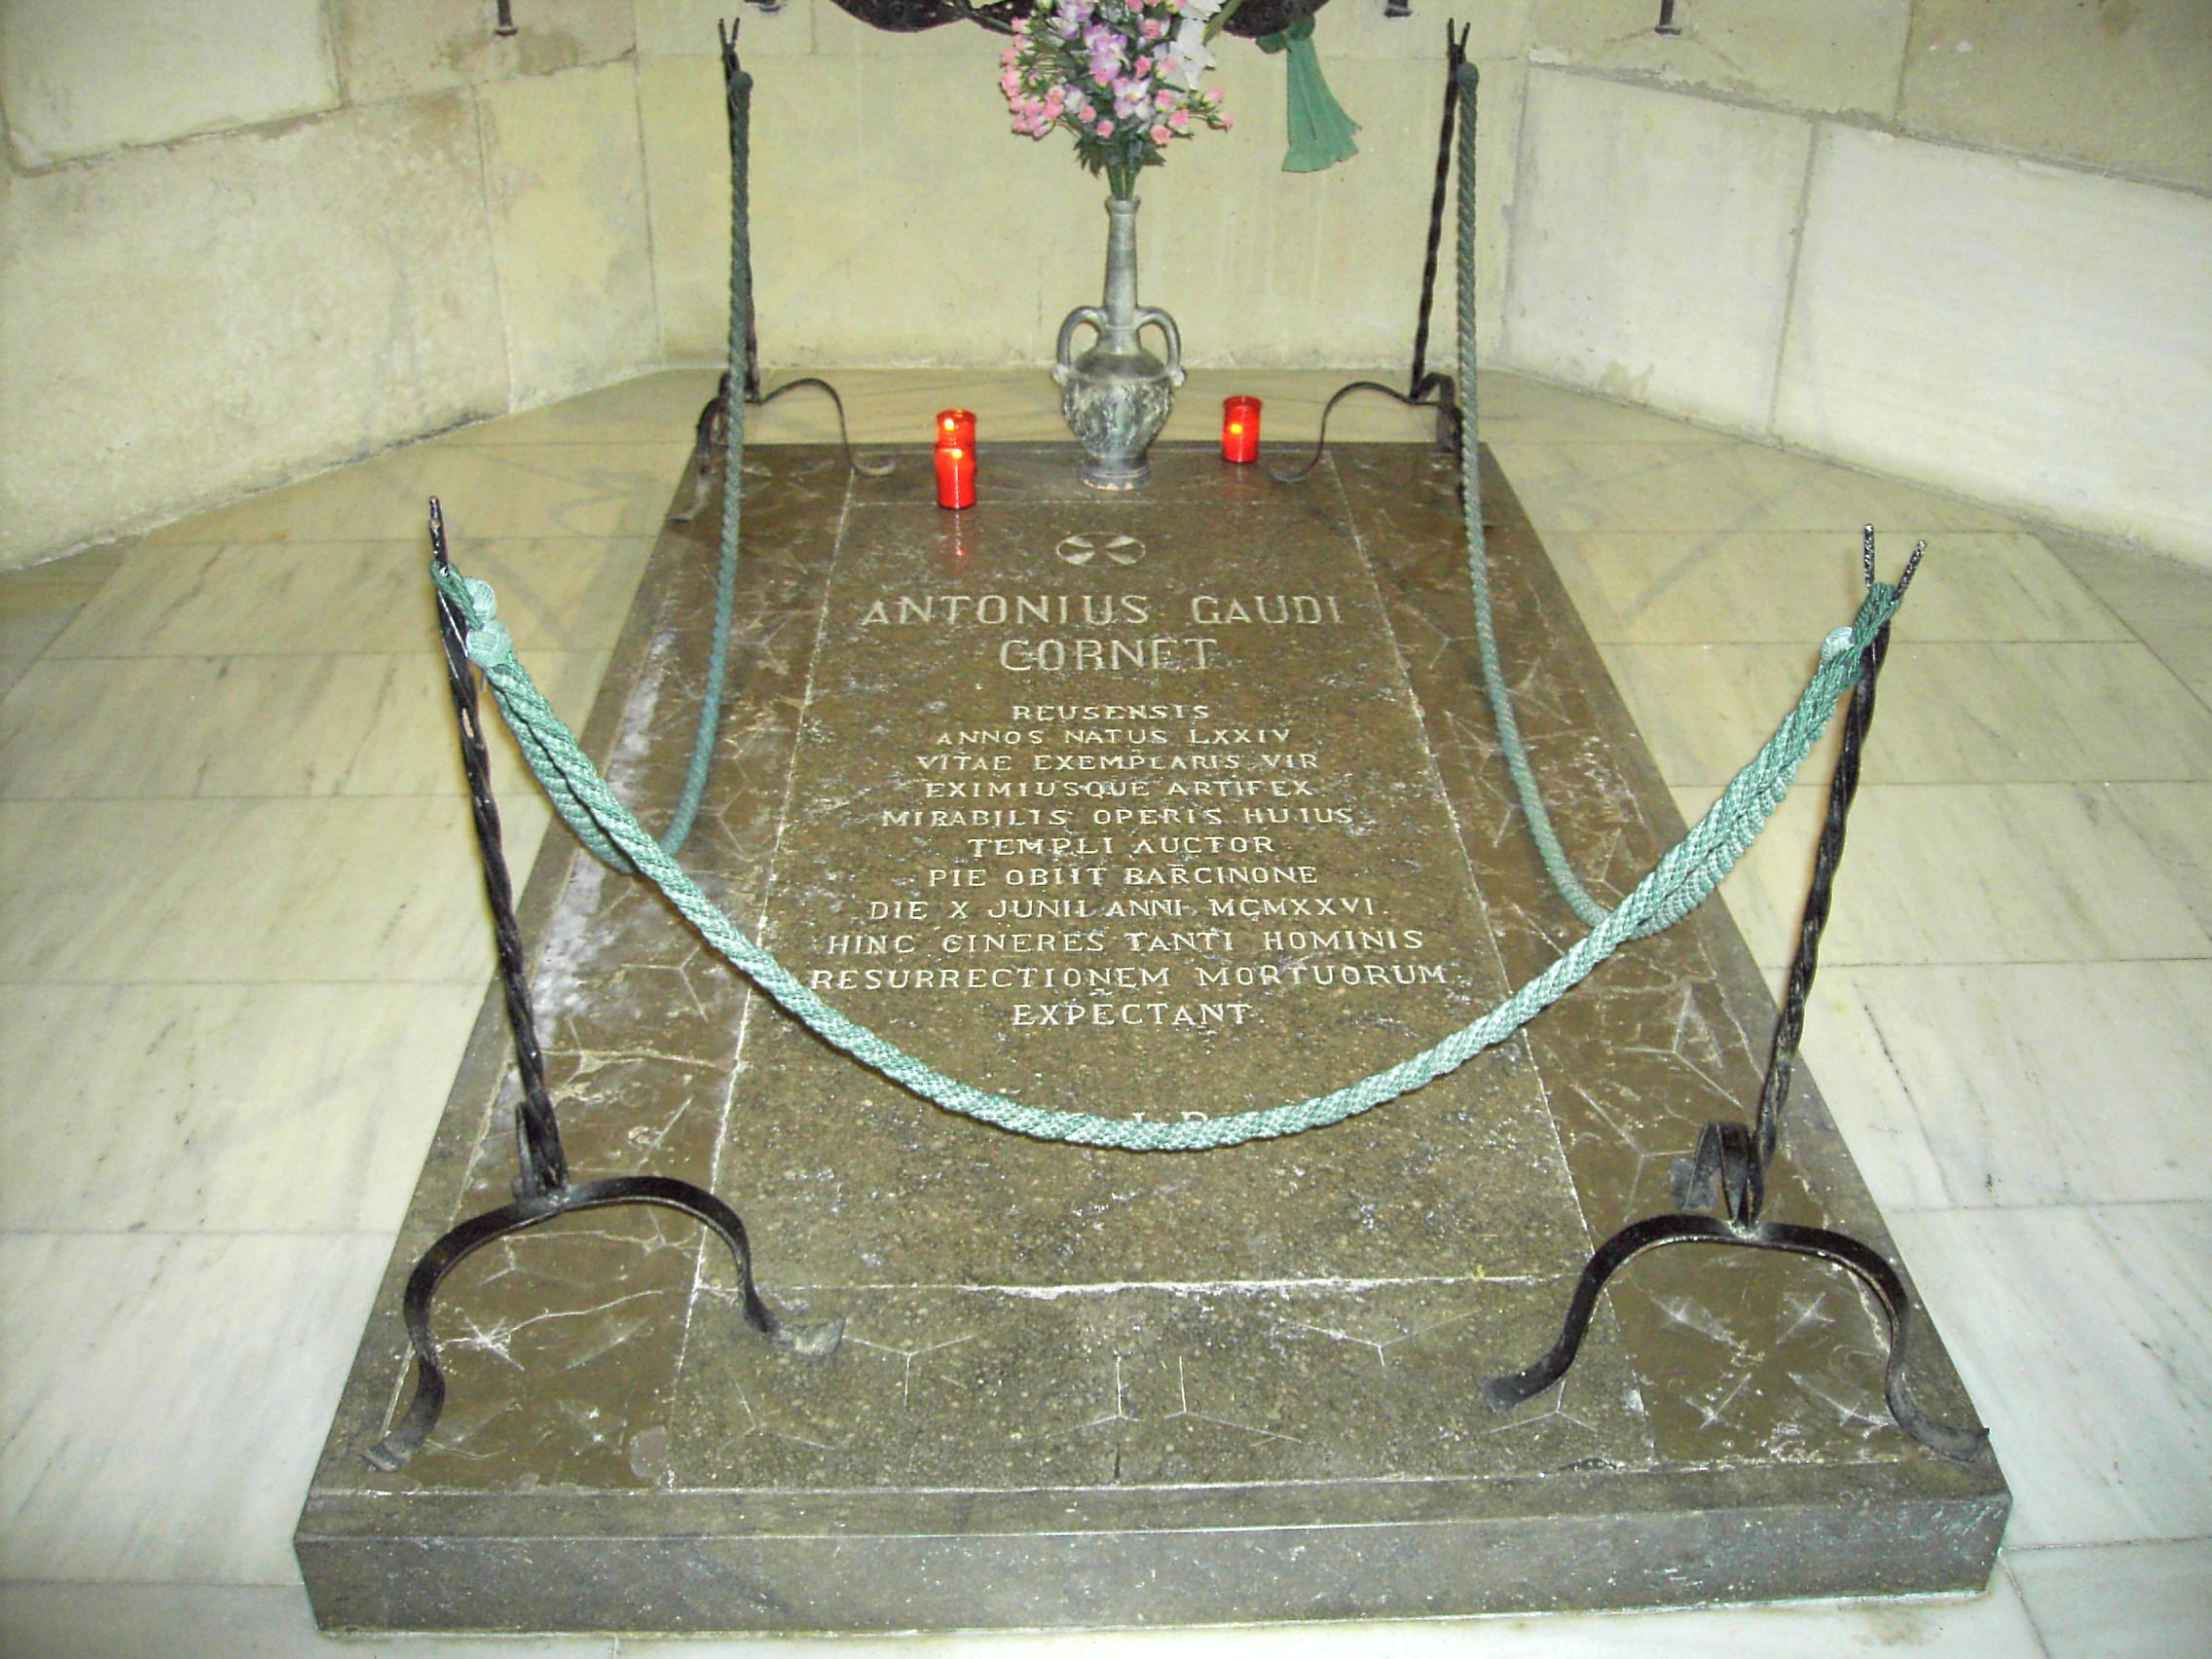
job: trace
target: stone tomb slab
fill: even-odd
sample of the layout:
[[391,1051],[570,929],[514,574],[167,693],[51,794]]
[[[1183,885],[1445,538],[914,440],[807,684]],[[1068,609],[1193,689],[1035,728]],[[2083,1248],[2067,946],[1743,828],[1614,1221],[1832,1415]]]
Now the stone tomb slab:
[[[1882,1406],[1882,1329],[1855,1283],[1810,1261],[1735,1251],[1663,1250],[1617,1279],[1564,1387],[1499,1419],[1475,1384],[1546,1349],[1592,1241],[1669,1203],[1666,1172],[1708,1119],[1748,1116],[1774,1005],[1719,906],[1624,953],[1518,1038],[1420,1090],[1328,1129],[1204,1153],[1129,1153],[1022,1139],[929,1105],[826,1048],[718,962],[648,889],[549,855],[524,898],[551,1081],[574,1170],[674,1174],[708,1185],[745,1216],[770,1299],[847,1325],[830,1359],[771,1350],[735,1317],[730,1265],[665,1211],[594,1211],[485,1249],[448,1278],[437,1310],[452,1390],[437,1435],[396,1475],[362,1461],[411,1385],[398,1294],[416,1256],[456,1220],[502,1202],[513,1163],[505,1032],[488,1000],[335,1421],[296,1539],[316,1615],[330,1629],[863,1631],[1361,1618],[1979,1588],[2009,1509],[1997,1464],[1950,1465],[1901,1436]],[[927,504],[919,461],[877,482],[804,449],[750,457],[733,703],[687,868],[826,999],[944,1073],[1028,1103],[1113,1118],[1207,1118],[1323,1093],[1428,1047],[1545,965],[1576,933],[1527,848],[1479,694],[1451,466],[1421,449],[1349,449],[1299,489],[1194,450],[1162,453],[1150,491],[1103,499],[1075,484],[1070,454],[1041,447],[989,453],[984,503],[956,517]],[[1500,621],[1531,748],[1571,851],[1601,896],[1622,893],[1681,828],[1517,502],[1490,474]],[[679,789],[706,637],[717,491],[661,537],[586,740],[653,824]],[[1768,1213],[1892,1244],[1809,1079],[1800,1086]],[[1915,1387],[1937,1416],[1973,1416],[1938,1343],[1924,1342]]]

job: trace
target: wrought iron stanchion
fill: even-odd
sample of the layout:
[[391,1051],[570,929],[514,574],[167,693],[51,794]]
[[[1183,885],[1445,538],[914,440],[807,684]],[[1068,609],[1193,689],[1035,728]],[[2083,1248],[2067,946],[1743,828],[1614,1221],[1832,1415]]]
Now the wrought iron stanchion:
[[1376,381],[1358,380],[1338,388],[1325,404],[1312,456],[1300,467],[1269,470],[1278,482],[1296,483],[1312,474],[1325,455],[1329,420],[1340,402],[1351,394],[1364,392],[1383,395],[1409,408],[1429,407],[1436,411],[1436,446],[1440,451],[1457,448],[1461,416],[1456,382],[1450,374],[1427,369],[1426,356],[1440,255],[1442,230],[1459,104],[1457,74],[1466,57],[1466,44],[1472,25],[1456,26],[1447,21],[1447,74],[1412,363],[1405,392]]
[[[763,407],[797,389],[810,388],[826,394],[833,406],[846,463],[852,471],[867,477],[885,477],[895,469],[895,460],[864,461],[854,451],[841,396],[830,383],[817,376],[799,377],[763,393],[759,364],[758,337],[750,246],[749,175],[751,77],[741,67],[737,54],[738,20],[717,21],[724,78],[732,169],[731,302],[734,317],[742,315],[742,398],[747,407]],[[703,498],[708,456],[727,449],[733,377],[739,373],[739,352],[733,341],[730,366],[721,378],[717,393],[703,408],[694,433],[698,466],[694,501],[680,517],[690,517]],[[735,482],[725,476],[725,491]]]
[[[686,1181],[657,1176],[625,1176],[571,1184],[553,1104],[546,1089],[497,806],[493,795],[474,672],[465,652],[462,624],[442,592],[437,595],[439,626],[480,854],[522,1097],[514,1114],[518,1161],[512,1202],[462,1222],[441,1236],[418,1262],[404,1290],[403,1316],[417,1362],[416,1392],[402,1417],[365,1456],[376,1467],[394,1471],[421,1449],[441,1415],[447,1389],[430,1325],[431,1306],[440,1283],[460,1262],[486,1243],[567,1214],[616,1205],[643,1204],[674,1209],[694,1217],[730,1248],[739,1272],[741,1304],[746,1320],[777,1346],[804,1354],[826,1354],[837,1347],[842,1321],[801,1322],[783,1320],[756,1290],[747,1233],[738,1214],[712,1194]],[[431,498],[428,519],[435,562],[450,570],[440,503]]]
[[[1762,1220],[1766,1172],[1772,1164],[1829,905],[1890,634],[1886,623],[1868,649],[1852,689],[1799,934],[1753,1124],[1710,1122],[1702,1129],[1693,1157],[1672,1166],[1677,1211],[1632,1222],[1602,1243],[1582,1272],[1557,1343],[1545,1356],[1522,1372],[1484,1379],[1481,1389],[1493,1410],[1507,1412],[1560,1381],[1574,1362],[1602,1289],[1611,1276],[1644,1249],[1680,1242],[1784,1251],[1817,1258],[1853,1272],[1873,1292],[1884,1312],[1891,1342],[1884,1385],[1888,1406],[1901,1429],[1931,1450],[1961,1462],[1979,1456],[1989,1437],[1983,1427],[1963,1428],[1931,1419],[1913,1400],[1906,1382],[1906,1352],[1917,1315],[1913,1295],[1889,1261],[1861,1241],[1829,1229]],[[1869,591],[1874,584],[1874,531],[1864,530],[1863,566]],[[1900,595],[1913,577],[1924,549],[1917,545],[1898,585]]]

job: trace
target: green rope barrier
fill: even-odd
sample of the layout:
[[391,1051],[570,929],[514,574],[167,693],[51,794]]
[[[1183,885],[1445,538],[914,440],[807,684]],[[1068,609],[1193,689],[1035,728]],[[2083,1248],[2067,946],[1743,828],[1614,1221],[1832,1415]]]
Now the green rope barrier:
[[1461,106],[1457,129],[1457,392],[1461,409],[1459,452],[1461,495],[1482,682],[1493,713],[1501,752],[1530,836],[1553,887],[1580,921],[1595,929],[1606,919],[1608,909],[1588,894],[1571,866],[1550,816],[1533,772],[1502,671],[1494,628],[1479,473],[1476,302],[1477,72],[1473,63],[1461,63],[1455,79]]
[[725,959],[824,1040],[914,1092],[957,1113],[1034,1138],[1136,1151],[1197,1151],[1289,1134],[1334,1124],[1419,1088],[1508,1038],[1590,974],[1624,943],[1667,929],[1708,897],[1763,829],[1858,672],[1859,661],[1898,608],[1899,588],[1876,583],[1850,627],[1833,631],[1823,644],[1819,666],[1774,734],[1687,834],[1592,932],[1494,1009],[1419,1054],[1336,1090],[1299,1102],[1216,1117],[1190,1116],[1174,1122],[1113,1118],[1030,1105],[949,1079],[825,1003],[716,906],[613,794],[518,662],[488,584],[433,568],[433,578],[467,624],[466,646],[527,756],[547,756],[565,793],[581,803],[601,830]]

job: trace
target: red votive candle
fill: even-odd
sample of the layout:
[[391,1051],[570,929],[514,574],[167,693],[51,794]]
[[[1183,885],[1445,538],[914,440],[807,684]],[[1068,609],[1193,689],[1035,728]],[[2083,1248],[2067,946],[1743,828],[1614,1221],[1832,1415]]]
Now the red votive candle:
[[976,417],[973,412],[960,409],[940,411],[936,421],[936,442],[939,447],[956,446],[974,455],[976,432]]
[[1231,396],[1224,399],[1222,434],[1222,457],[1227,461],[1247,464],[1258,460],[1262,399],[1249,396]]
[[976,500],[976,461],[973,450],[949,443],[940,443],[935,453],[938,503],[941,508],[963,509],[974,505]]

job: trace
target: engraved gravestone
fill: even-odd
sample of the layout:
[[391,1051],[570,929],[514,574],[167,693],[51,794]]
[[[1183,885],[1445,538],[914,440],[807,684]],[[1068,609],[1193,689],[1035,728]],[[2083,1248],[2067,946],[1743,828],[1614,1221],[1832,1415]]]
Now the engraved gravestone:
[[[428,1236],[497,1198],[508,1162],[498,1027],[481,1024],[303,1517],[298,1548],[320,1620],[332,1628],[899,1629],[1344,1617],[1961,1587],[1986,1573],[2006,1509],[1996,1468],[1943,1465],[1897,1433],[1881,1404],[1882,1332],[1864,1301],[1816,1265],[1669,1251],[1617,1281],[1565,1387],[1499,1419],[1474,1385],[1546,1348],[1593,1235],[1666,1204],[1666,1159],[1751,1096],[1771,1002],[1717,913],[1635,947],[1526,1033],[1421,1089],[1325,1130],[1204,1153],[1132,1154],[1019,1138],[929,1104],[851,1062],[745,989],[636,883],[547,860],[524,908],[544,947],[535,989],[572,1166],[696,1178],[744,1214],[768,1296],[847,1324],[828,1361],[771,1349],[736,1319],[727,1259],[650,1214],[558,1225],[462,1265],[443,1296],[453,1392],[437,1435],[400,1475],[360,1465],[406,1382],[396,1286]],[[982,507],[949,515],[803,453],[756,461],[736,649],[748,679],[686,865],[820,996],[945,1074],[1030,1104],[1113,1118],[1217,1116],[1325,1093],[1427,1048],[1540,969],[1571,936],[1497,776],[1467,649],[1466,592],[1449,472],[1416,450],[1372,452],[1293,492],[1201,455],[1166,451],[1145,498],[1104,502],[1067,488],[1064,455],[1001,452]],[[1584,869],[1617,893],[1678,830],[1509,495],[1493,480],[1503,626],[1522,656],[1524,719]],[[649,821],[677,787],[702,638],[711,522],[663,536],[590,739]],[[1816,1098],[1808,1098],[1771,1203],[1887,1239]],[[1969,1411],[1934,1343],[1918,1379],[1932,1409]]]
[[[1353,544],[1290,506],[1242,510],[1229,529],[1175,506],[1125,506],[1103,532],[1087,502],[1045,502],[956,525],[929,507],[856,508],[829,584],[762,932],[787,966],[845,1013],[957,1079],[1035,1104],[1111,1116],[1221,1114],[1316,1095],[1420,1051],[1486,1009],[1508,989],[1373,574]],[[778,1464],[812,1478],[861,1478],[872,1457],[926,1486],[1196,1472],[1180,1447],[1205,1422],[1224,1469],[1390,1477],[1418,1441],[1430,1466],[1463,1467],[1493,1424],[1470,1409],[1463,1383],[1507,1327],[1501,1277],[1572,1272],[1587,1242],[1538,1080],[1506,1053],[1335,1130],[1211,1153],[1134,1155],[1035,1143],[959,1118],[872,1080],[780,1020],[750,1031],[725,1135],[725,1160],[810,1175],[757,1197],[750,1218],[812,1305],[845,1311],[854,1347],[836,1380],[805,1379],[783,1404],[794,1434],[831,1450],[776,1450]],[[1602,1354],[1578,1381],[1585,1420],[1522,1437],[1529,1463],[1623,1453],[1639,1437]],[[798,1371],[759,1346],[716,1338],[722,1361],[758,1384]],[[1026,1433],[977,1419],[977,1368],[1015,1364],[993,1408],[1035,1423]],[[727,1439],[704,1373],[689,1425],[703,1456]],[[898,1410],[867,1346],[884,1323],[898,1330]],[[760,1465],[749,1443],[719,1473]]]

